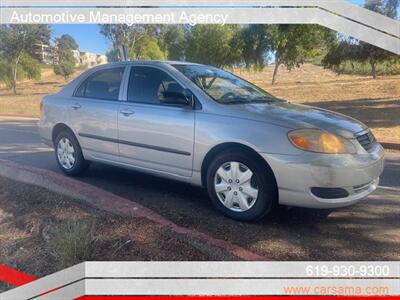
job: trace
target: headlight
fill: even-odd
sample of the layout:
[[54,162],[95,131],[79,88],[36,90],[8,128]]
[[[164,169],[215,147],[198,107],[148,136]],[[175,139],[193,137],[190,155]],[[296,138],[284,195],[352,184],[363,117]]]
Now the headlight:
[[288,137],[292,144],[296,147],[302,150],[306,151],[324,153],[336,154],[351,153],[351,154],[356,153],[355,146],[349,141],[343,138],[333,134],[317,129],[297,129],[299,130],[294,130],[288,133]]

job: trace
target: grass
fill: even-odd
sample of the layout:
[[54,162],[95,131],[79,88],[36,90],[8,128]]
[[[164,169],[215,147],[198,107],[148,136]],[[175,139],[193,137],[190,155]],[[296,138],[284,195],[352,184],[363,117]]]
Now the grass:
[[[87,204],[42,188],[0,177],[0,263],[19,270],[37,277],[41,277],[81,262],[89,260],[122,261],[160,261],[189,260],[193,261],[206,260],[212,260],[208,252],[199,250],[194,242],[185,235],[180,235],[143,218],[117,216],[91,207]],[[12,287],[0,281],[0,293]],[[226,252],[226,259],[232,259]]]
[[[51,68],[43,68],[41,79],[37,81],[33,80],[25,80],[17,84],[17,94],[15,95],[3,85],[0,84],[0,115],[24,116],[29,117],[40,117],[40,104],[41,100],[45,95],[58,92],[67,82],[63,77],[55,74]],[[82,72],[82,70],[78,70],[71,76],[71,80]]]
[[[316,106],[340,112],[358,119],[370,126],[380,142],[400,143],[400,75],[380,76],[375,80],[371,78],[365,68],[365,72],[369,76],[344,74],[338,75],[334,72],[312,64],[305,64],[300,68],[289,71],[282,67],[279,71],[277,84],[272,87],[271,82],[274,65],[267,66],[262,72],[250,72],[244,69],[235,70],[235,73],[265,89],[277,97],[288,100],[294,103],[299,103]],[[56,92],[67,83],[61,76],[56,76],[51,69],[44,69],[41,81],[23,81],[18,86],[18,94],[14,95],[4,87],[0,86],[0,115],[11,115],[18,116],[39,117],[40,113],[39,108],[41,98],[47,94]],[[359,69],[369,67],[355,65]],[[82,70],[70,77],[77,76]],[[397,70],[400,66],[391,66]]]
[[77,220],[72,219],[58,225],[54,228],[50,245],[53,254],[56,258],[60,269],[63,269],[67,267],[83,261],[87,261],[95,259],[98,239],[95,235],[96,230],[94,221]]

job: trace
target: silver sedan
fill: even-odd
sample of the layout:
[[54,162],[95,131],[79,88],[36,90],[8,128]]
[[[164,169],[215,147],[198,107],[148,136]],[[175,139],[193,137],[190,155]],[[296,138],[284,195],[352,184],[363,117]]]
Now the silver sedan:
[[315,208],[335,208],[350,205],[364,198],[376,189],[383,167],[384,153],[382,148],[365,125],[358,121],[337,113],[302,105],[295,105],[274,97],[267,92],[230,73],[213,67],[191,63],[173,62],[144,61],[107,64],[90,69],[72,81],[56,94],[44,97],[41,106],[40,134],[44,142],[54,147],[57,161],[61,169],[68,175],[79,175],[85,171],[91,161],[129,168],[205,187],[214,205],[224,214],[237,220],[248,221],[259,219],[267,214],[277,205],[297,206]]

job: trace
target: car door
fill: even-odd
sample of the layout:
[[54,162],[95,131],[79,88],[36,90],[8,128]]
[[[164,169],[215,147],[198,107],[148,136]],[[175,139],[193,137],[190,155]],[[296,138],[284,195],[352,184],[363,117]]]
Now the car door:
[[167,72],[157,67],[147,66],[131,66],[127,89],[127,102],[121,102],[118,118],[120,161],[126,164],[133,165],[142,169],[152,170],[177,176],[191,177],[192,171],[195,113],[191,106],[168,105],[163,102],[165,91],[180,92],[185,89]]
[[118,124],[117,122],[121,89],[121,84],[125,68],[126,67],[121,66],[117,67],[105,68],[93,73],[79,85],[72,99],[69,110],[70,114],[70,121],[74,128],[86,158],[108,161],[118,161],[119,157],[118,144]]

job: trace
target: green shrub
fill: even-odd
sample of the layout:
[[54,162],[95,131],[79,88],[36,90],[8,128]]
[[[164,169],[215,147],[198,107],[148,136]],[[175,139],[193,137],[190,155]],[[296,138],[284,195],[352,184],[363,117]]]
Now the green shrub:
[[[17,80],[21,80],[26,78],[31,79],[39,80],[41,77],[41,72],[42,66],[40,62],[33,58],[27,53],[22,53],[17,68]],[[13,86],[13,65],[6,58],[0,57],[0,81],[4,83],[10,90]]]
[[64,77],[65,80],[67,80],[71,74],[75,71],[75,63],[72,61],[66,60],[57,65],[54,65],[54,72],[56,75],[60,75]]
[[[345,61],[338,66],[333,68],[334,71],[340,74],[363,75],[367,76],[371,75],[371,65],[368,63],[349,61]],[[388,60],[377,64],[376,71],[378,76],[387,75],[400,75],[400,59],[396,60]]]
[[93,260],[96,254],[96,249],[97,239],[95,236],[95,226],[94,222],[78,220],[68,220],[55,227],[52,236],[53,236],[50,242],[50,247],[59,264],[60,268],[65,268],[87,260]]

